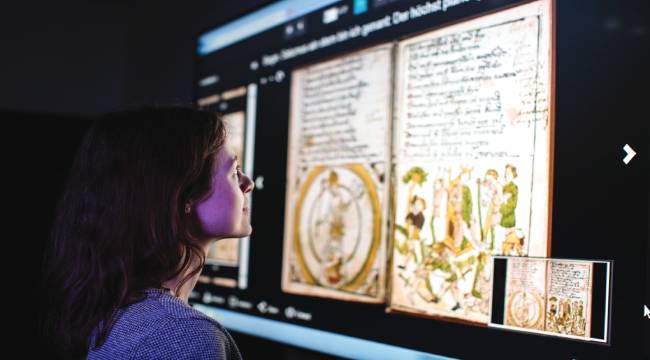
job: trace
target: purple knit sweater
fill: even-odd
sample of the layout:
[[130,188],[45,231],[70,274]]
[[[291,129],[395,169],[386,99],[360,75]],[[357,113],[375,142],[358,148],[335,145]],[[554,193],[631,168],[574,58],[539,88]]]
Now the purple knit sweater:
[[242,359],[239,351],[230,334],[216,321],[173,296],[169,290],[157,289],[146,289],[146,299],[131,305],[120,311],[117,318],[105,342],[98,348],[90,348],[86,359],[176,359],[180,360],[191,359]]

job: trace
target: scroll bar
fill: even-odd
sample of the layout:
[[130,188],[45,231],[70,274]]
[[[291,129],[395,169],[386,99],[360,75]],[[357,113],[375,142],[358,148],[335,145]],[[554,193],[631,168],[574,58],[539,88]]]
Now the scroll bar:
[[[253,177],[256,118],[257,84],[252,83],[247,86],[245,140],[244,171],[249,177]],[[250,235],[240,240],[240,262],[238,274],[238,287],[245,290],[248,286]],[[252,216],[253,206],[252,192],[248,192],[247,197],[250,217]]]

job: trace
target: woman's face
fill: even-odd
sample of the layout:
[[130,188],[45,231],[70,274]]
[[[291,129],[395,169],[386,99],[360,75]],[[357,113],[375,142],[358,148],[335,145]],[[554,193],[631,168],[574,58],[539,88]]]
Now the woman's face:
[[215,156],[215,167],[212,178],[212,191],[204,198],[196,202],[194,208],[202,236],[208,239],[235,238],[249,236],[252,230],[249,219],[249,210],[246,196],[254,187],[252,180],[242,173],[237,158],[226,142]]

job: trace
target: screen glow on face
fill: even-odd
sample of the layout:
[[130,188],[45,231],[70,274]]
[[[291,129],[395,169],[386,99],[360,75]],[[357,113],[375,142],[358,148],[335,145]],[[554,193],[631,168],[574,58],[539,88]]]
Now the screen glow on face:
[[249,209],[246,194],[253,189],[253,183],[246,175],[242,173],[236,156],[226,143],[215,156],[216,165],[211,182],[212,186],[211,193],[196,203],[196,214],[203,237],[209,239],[234,238],[248,236],[252,230],[249,220]]

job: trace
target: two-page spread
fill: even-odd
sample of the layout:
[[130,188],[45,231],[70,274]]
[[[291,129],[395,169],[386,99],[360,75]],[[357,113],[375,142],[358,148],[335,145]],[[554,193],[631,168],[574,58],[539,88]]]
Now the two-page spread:
[[[388,310],[487,324],[492,280],[490,264],[492,255],[549,256],[549,241],[553,123],[552,114],[550,1],[535,1],[398,41],[368,48],[294,70],[291,76],[291,103],[282,290],[292,293],[353,301],[387,303]],[[548,326],[542,321],[529,326]]]

